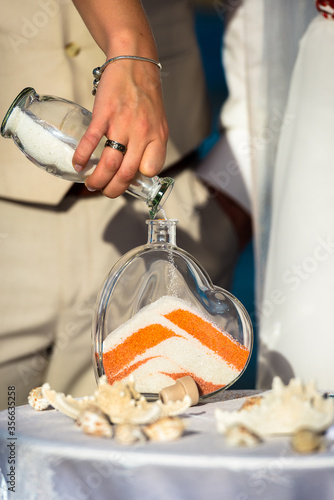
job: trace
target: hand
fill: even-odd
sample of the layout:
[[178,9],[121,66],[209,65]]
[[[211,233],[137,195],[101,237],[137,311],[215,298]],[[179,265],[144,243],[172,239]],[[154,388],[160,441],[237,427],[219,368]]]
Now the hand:
[[73,164],[76,170],[84,167],[99,142],[104,137],[118,142],[128,147],[125,156],[120,152],[109,147],[105,148],[96,169],[86,180],[86,185],[89,190],[101,190],[106,197],[114,198],[122,194],[127,188],[138,171],[147,176],[151,177],[158,174],[164,165],[168,132],[167,122],[163,103],[159,71],[152,63],[125,59],[109,64],[104,71],[97,89],[91,124],[79,144],[73,157]]

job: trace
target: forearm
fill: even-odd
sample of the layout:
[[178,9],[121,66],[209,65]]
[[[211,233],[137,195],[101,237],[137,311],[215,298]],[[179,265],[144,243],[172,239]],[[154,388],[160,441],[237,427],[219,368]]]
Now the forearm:
[[[76,149],[73,159],[74,168],[79,172],[83,169],[100,140],[104,137],[119,143],[127,148],[126,155],[109,147],[105,148],[96,169],[86,180],[86,186],[92,190],[101,190],[107,197],[115,198],[125,191],[139,170],[143,174],[151,177],[158,174],[163,166],[165,159],[168,128],[163,102],[159,70],[156,65],[149,62],[127,59],[123,59],[107,65],[99,82],[96,93],[91,123]],[[157,60],[157,52],[153,36],[140,0],[72,0],[96,42],[104,52],[107,60],[117,56],[132,55]]]
[[157,59],[157,53],[155,44],[151,29],[140,1],[138,0],[72,0],[93,37],[96,42],[106,55],[106,59],[120,55],[133,55]]

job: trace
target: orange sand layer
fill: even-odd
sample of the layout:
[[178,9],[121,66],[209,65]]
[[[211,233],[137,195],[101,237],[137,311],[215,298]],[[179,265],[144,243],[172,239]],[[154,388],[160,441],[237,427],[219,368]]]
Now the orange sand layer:
[[[218,384],[214,384],[205,380],[194,373],[187,372],[175,373],[170,373],[160,372],[170,377],[174,380],[174,381],[186,375],[188,375],[192,377],[196,383],[199,389],[199,396],[212,393],[220,389],[225,386]],[[110,385],[114,383],[114,382],[122,380],[126,378],[134,372],[137,368],[154,357],[150,357],[133,364],[129,367],[120,372],[115,376],[111,374],[107,375],[107,379]]]
[[[104,369],[106,373],[117,373],[127,367],[137,356],[142,354],[147,350],[157,345],[167,339],[175,336],[180,337],[172,331],[159,324],[152,324],[143,328],[142,328],[135,332],[134,332],[121,343],[111,350],[104,353],[103,358]],[[147,360],[143,360],[144,363]]]
[[164,316],[170,321],[191,335],[230,364],[239,370],[242,370],[246,363],[249,355],[249,350],[235,341],[228,335],[224,334],[210,323],[199,317],[189,311],[178,309]]
[[[161,370],[155,376],[166,375],[173,380],[186,375],[192,376],[198,385],[201,395],[209,394],[223,387],[233,380],[227,380],[218,385],[209,380],[205,380],[197,374],[195,365],[193,374],[188,371],[182,372],[182,365],[179,372],[168,373],[163,370],[163,346],[158,356],[151,356],[134,362],[135,358],[144,354],[148,350],[161,344],[166,340],[175,337],[181,337],[177,333],[167,327],[157,323],[153,323],[128,334],[124,341],[104,353],[103,358],[104,370],[110,383],[127,378],[130,374],[135,373],[138,368],[153,359],[161,356],[162,360]],[[211,351],[213,355],[219,356],[223,362],[240,372],[246,364],[249,354],[249,350],[231,337],[228,333],[223,332],[204,319],[190,311],[178,308],[164,315],[165,318],[201,343],[205,347]]]

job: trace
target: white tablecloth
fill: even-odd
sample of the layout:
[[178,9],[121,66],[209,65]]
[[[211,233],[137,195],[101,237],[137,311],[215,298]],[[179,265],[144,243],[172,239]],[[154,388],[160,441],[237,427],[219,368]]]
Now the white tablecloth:
[[[37,412],[27,405],[16,408],[16,421],[15,440],[8,433],[8,412],[0,412],[0,466],[3,480],[10,471],[9,457],[12,444],[15,460],[15,493],[8,492],[8,500],[78,500],[91,499],[130,500],[256,500],[332,500],[334,493],[334,443],[324,452],[305,456],[297,454],[293,451],[287,438],[273,438],[254,448],[232,448],[227,446],[222,435],[218,434],[215,426],[214,411],[217,407],[230,410],[240,408],[246,391],[227,391],[216,398],[189,409],[184,416],[187,423],[187,433],[179,440],[167,443],[148,442],[139,445],[123,446],[112,439],[98,438],[85,435],[75,426],[73,421],[55,410]],[[7,494],[3,483],[0,498],[6,500]]]

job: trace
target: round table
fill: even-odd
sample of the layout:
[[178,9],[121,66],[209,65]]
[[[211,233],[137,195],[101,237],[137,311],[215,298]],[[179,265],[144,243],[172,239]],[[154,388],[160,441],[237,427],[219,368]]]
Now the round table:
[[[186,434],[178,440],[171,442],[149,442],[133,445],[122,445],[111,439],[88,436],[75,426],[73,420],[53,409],[37,412],[28,405],[15,408],[15,435],[9,435],[7,410],[0,413],[0,481],[3,500],[82,500],[88,499],[137,500],[253,500],[293,500],[332,500],[334,488],[334,442],[324,452],[303,456],[293,451],[288,438],[272,438],[253,448],[229,447],[216,429],[214,411],[217,407],[228,410],[238,409],[253,391],[234,391],[230,390],[187,410],[183,416],[187,424]],[[6,489],[5,478],[9,487],[15,488],[15,493]]]

